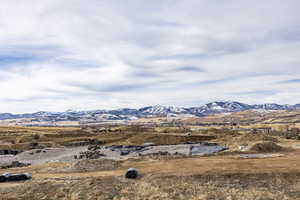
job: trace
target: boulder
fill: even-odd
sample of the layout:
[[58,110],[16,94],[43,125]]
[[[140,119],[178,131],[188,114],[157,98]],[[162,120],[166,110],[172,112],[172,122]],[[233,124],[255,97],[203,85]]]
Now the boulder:
[[23,181],[28,180],[32,178],[31,174],[27,173],[17,174],[14,174],[6,173],[2,175],[0,179],[2,179],[3,182],[8,181]]
[[126,173],[125,176],[126,178],[131,179],[136,179],[137,178],[139,174],[138,175],[138,170],[134,168],[129,168]]
[[5,182],[6,181],[6,177],[2,175],[0,175],[0,183]]

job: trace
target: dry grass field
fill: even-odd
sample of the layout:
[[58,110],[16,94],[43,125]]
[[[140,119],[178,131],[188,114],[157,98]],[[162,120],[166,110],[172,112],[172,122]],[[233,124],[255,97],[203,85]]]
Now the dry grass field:
[[272,124],[270,125],[279,124],[299,124],[300,122],[300,112],[298,111],[282,111],[264,112],[260,112],[252,110],[248,110],[244,111],[231,113],[225,113],[210,115],[204,117],[198,118],[190,118],[183,120],[184,122],[189,124],[206,123],[210,124],[211,123],[229,123],[234,122],[238,123],[242,125],[265,124],[267,125]]
[[[287,139],[284,135],[255,133],[223,127],[199,127],[195,126],[185,127],[160,127],[148,128],[119,126],[107,129],[86,129],[74,128],[0,127],[0,149],[15,149],[23,151],[31,151],[36,149],[59,148],[68,148],[73,145],[89,145],[83,142],[99,141],[103,145],[125,144],[134,145],[140,145],[144,143],[167,144],[173,145],[186,142],[212,142],[228,147],[228,150],[210,155],[204,156],[145,156],[119,160],[112,160],[107,158],[73,161],[47,162],[18,168],[0,169],[0,174],[7,172],[14,173],[22,173],[27,172],[32,174],[33,179],[25,182],[10,182],[0,183],[0,200],[39,200],[43,199],[50,200],[59,199],[63,200],[130,199],[163,199],[242,200],[267,200],[300,199],[300,140],[294,139]],[[140,174],[139,178],[134,180],[126,179],[124,175],[127,169],[132,167],[137,168]],[[259,158],[245,158],[240,156],[249,154],[270,155],[269,157]],[[247,128],[261,127],[261,124],[247,124]],[[298,127],[297,123],[290,123],[289,127]],[[275,128],[283,124],[271,124]],[[248,148],[241,150],[241,145]]]

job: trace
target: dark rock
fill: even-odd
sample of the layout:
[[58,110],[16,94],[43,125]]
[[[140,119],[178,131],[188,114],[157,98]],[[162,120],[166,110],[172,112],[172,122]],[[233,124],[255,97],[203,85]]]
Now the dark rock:
[[34,147],[38,146],[38,143],[36,142],[32,142],[34,143],[30,143],[30,146]]
[[20,174],[14,174],[6,173],[1,176],[2,177],[2,181],[4,182],[9,181],[23,181],[28,180],[32,178],[31,174],[26,173]]
[[14,161],[11,163],[11,167],[23,167],[31,165],[28,163],[23,163],[18,161]]
[[88,146],[88,150],[94,151],[98,150],[102,148],[102,144],[94,144],[96,145],[92,145]]
[[99,151],[95,151],[87,150],[89,151],[80,152],[79,155],[75,155],[74,158],[75,159],[97,159],[101,157],[103,157],[106,155],[104,154]]
[[5,182],[6,181],[6,177],[2,175],[0,177],[0,183],[3,182]]
[[198,144],[196,142],[186,141],[188,142],[184,142],[181,144]]
[[0,155],[16,155],[22,151],[17,150],[5,149],[4,150],[0,150]]
[[121,151],[120,154],[122,156],[127,155],[131,152],[129,151]]
[[134,168],[129,168],[126,173],[125,176],[126,178],[131,179],[136,179],[137,178],[139,174],[138,175],[138,170]]
[[40,149],[47,148],[43,145],[41,145],[37,142],[31,142],[33,143],[29,143],[28,146],[30,149]]

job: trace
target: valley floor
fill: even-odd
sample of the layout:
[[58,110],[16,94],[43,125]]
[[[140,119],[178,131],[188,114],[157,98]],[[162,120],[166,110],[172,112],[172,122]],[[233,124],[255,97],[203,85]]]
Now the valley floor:
[[[288,140],[275,136],[264,137],[256,135],[225,133],[219,133],[217,139],[210,140],[231,147],[228,151],[218,153],[214,155],[204,156],[145,156],[116,160],[106,158],[73,160],[47,160],[47,162],[34,162],[29,166],[17,168],[0,169],[0,174],[7,172],[14,173],[31,173],[34,179],[24,182],[10,182],[0,183],[0,200],[38,200],[42,199],[53,200],[86,200],[109,199],[119,200],[136,199],[172,199],[233,200],[277,200],[300,199],[300,140]],[[33,135],[39,134],[40,138],[36,140],[44,144],[49,143],[48,139],[55,135],[51,140],[53,146],[72,143],[82,137],[80,130],[58,129],[27,129],[19,128],[15,131],[6,128],[2,130],[2,142],[12,139],[11,135],[16,134],[17,141],[24,140],[20,148],[28,148],[25,144],[33,130]],[[159,143],[175,143],[185,141],[186,137],[197,139],[204,138],[198,133],[193,133],[187,137],[185,133],[163,133],[161,138],[155,133],[153,138],[149,132],[139,138],[134,134],[120,131],[122,133],[113,133],[98,135],[91,134],[90,137],[101,139],[110,144],[131,143],[135,142],[139,144],[145,142],[142,138]],[[236,150],[238,145],[244,145],[246,141],[250,144],[260,142],[265,142],[266,140],[275,142],[286,149],[272,152],[240,152]],[[138,179],[131,180],[124,177],[126,170],[131,167],[138,168],[140,175]],[[265,155],[274,157],[256,158],[244,158],[240,156],[249,154],[256,153],[251,155]],[[73,149],[75,154],[86,147],[67,147]],[[37,151],[23,149],[27,152]],[[60,135],[60,141],[56,138]]]

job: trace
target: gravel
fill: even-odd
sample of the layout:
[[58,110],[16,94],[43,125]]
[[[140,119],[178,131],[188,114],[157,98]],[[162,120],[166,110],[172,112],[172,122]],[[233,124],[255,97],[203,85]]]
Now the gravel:
[[77,155],[79,152],[88,150],[87,149],[87,147],[76,147],[72,148],[50,148],[35,150],[26,151],[19,154],[13,157],[12,159],[18,161],[25,163],[36,164],[40,164],[50,162],[65,162],[74,161],[74,155]]

